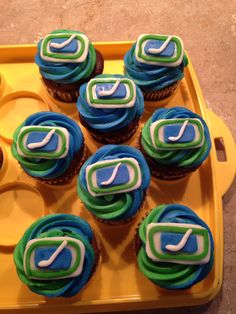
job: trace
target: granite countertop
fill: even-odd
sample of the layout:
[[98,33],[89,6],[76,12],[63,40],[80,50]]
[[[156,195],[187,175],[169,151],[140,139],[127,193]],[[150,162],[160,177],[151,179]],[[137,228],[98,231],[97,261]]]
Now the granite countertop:
[[[23,44],[37,42],[40,37],[55,29],[75,29],[85,32],[92,41],[106,41],[133,40],[137,38],[140,33],[152,33],[175,34],[181,37],[190,56],[196,71],[207,105],[225,121],[235,138],[236,138],[236,41],[236,2],[229,0],[209,0],[205,1],[183,0],[147,1],[133,0],[88,0],[84,1],[68,0],[41,1],[33,0],[2,0],[0,12],[0,45],[9,44]],[[236,220],[236,185],[235,181],[231,188],[226,194],[223,201],[224,211],[224,279],[222,290],[210,304],[194,308],[159,310],[164,314],[173,313],[177,314],[202,313],[226,314],[235,313],[236,305],[235,292],[236,270],[235,266],[236,254],[235,238]],[[139,313],[156,313],[158,310],[146,310]]]

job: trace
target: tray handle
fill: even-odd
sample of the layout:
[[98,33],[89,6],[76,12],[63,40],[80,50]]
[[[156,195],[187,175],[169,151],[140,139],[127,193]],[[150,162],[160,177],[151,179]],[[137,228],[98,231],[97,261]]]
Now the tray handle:
[[220,192],[222,196],[226,193],[233,181],[236,173],[236,145],[232,135],[230,131],[226,125],[212,110],[206,109],[207,113],[207,116],[210,121],[211,131],[213,143],[213,147],[215,148],[215,161],[216,159],[215,167],[217,183]]

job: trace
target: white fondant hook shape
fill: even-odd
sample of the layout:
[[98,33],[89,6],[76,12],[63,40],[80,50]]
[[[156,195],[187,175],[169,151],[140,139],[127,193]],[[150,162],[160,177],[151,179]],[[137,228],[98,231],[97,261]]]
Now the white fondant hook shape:
[[117,89],[120,83],[120,79],[117,79],[116,83],[115,83],[111,89],[107,91],[103,90],[98,91],[99,96],[109,96],[113,94]]
[[159,54],[165,50],[172,38],[171,34],[170,37],[169,35],[165,41],[161,46],[162,47],[156,48],[150,48],[147,50],[151,53],[155,54]]
[[111,184],[114,180],[118,172],[119,168],[121,164],[122,163],[118,163],[114,169],[112,174],[110,178],[108,180],[101,182],[101,185],[107,185]]
[[59,49],[63,48],[69,44],[70,44],[73,39],[77,37],[77,34],[72,34],[69,38],[61,43],[56,43],[52,42],[50,43],[50,47],[57,49]]
[[49,143],[49,142],[51,138],[55,132],[56,131],[54,127],[45,137],[41,142],[31,143],[30,142],[27,146],[27,148],[32,149],[39,148],[44,146]]
[[179,140],[182,136],[183,135],[189,121],[187,119],[183,124],[180,130],[178,135],[176,136],[172,136],[168,137],[169,140],[173,142],[175,142]]
[[179,243],[175,245],[169,244],[165,246],[166,249],[170,251],[177,252],[181,250],[186,244],[188,240],[188,239],[192,233],[192,229],[188,229]]
[[41,260],[38,264],[39,267],[47,267],[52,264],[57,257],[62,251],[66,246],[68,241],[64,240],[57,249],[50,257],[49,259],[45,260]]

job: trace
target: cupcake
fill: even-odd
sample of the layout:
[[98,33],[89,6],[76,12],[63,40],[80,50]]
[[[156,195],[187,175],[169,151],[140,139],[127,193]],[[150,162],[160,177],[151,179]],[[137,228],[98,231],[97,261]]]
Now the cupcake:
[[96,239],[91,227],[86,221],[79,217],[67,214],[52,214],[39,219],[27,229],[14,250],[14,261],[20,280],[29,287],[29,289],[35,293],[48,297],[71,297],[78,293],[87,283],[93,275],[98,265],[100,254],[100,250]]
[[16,130],[13,135],[12,154],[19,162],[21,166],[28,175],[46,183],[52,185],[69,183],[72,179],[79,171],[86,158],[86,147],[84,143],[83,135],[80,128],[76,122],[62,114],[51,112],[39,112],[28,117]]
[[187,289],[201,281],[208,275],[212,268],[214,256],[214,244],[211,232],[208,226],[189,208],[185,206],[177,204],[171,204],[167,205],[161,205],[153,209],[142,222],[139,227],[135,239],[135,248],[139,271],[156,285],[162,288],[171,289]]
[[140,144],[140,148],[144,155],[150,167],[152,174],[159,179],[172,180],[182,178],[194,171],[202,164],[209,154],[211,147],[211,142],[208,128],[205,122],[200,116],[185,108],[181,107],[176,107],[172,108],[163,108],[156,110],[149,120],[147,121],[142,130]]
[[132,147],[123,145],[106,145],[101,148],[85,162],[80,171],[78,178],[78,193],[81,200],[87,209],[94,217],[101,222],[112,225],[119,225],[133,220],[142,206],[144,201],[147,189],[150,183],[150,174],[148,166],[142,154],[136,149]]
[[118,144],[127,141],[136,131],[138,127],[140,118],[144,110],[144,102],[142,94],[139,88],[135,85],[133,81],[122,75],[100,75],[80,87],[80,95],[77,102],[77,107],[81,122],[94,138],[98,141],[107,144]]
[[103,72],[104,61],[101,53],[95,49],[85,34],[77,31],[67,30],[56,30],[51,33],[38,42],[38,50],[35,61],[39,68],[42,79],[48,91],[52,97],[64,102],[76,102],[79,92],[79,87],[93,77]]
[[184,52],[184,48],[182,40],[179,37],[171,35],[158,35],[144,34],[139,36],[138,40],[126,54],[124,58],[125,68],[125,74],[129,77],[133,79],[135,83],[139,86],[143,93],[145,101],[153,101],[160,100],[168,97],[174,93],[177,88],[178,84],[184,76],[184,69],[188,64],[188,59]]

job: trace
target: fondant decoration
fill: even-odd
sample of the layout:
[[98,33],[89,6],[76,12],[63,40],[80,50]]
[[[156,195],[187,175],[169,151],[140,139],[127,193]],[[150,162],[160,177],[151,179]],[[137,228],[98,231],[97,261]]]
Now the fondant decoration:
[[186,232],[180,241],[176,244],[167,244],[165,247],[168,251],[177,252],[183,249],[185,246],[192,232],[192,229],[187,230]]
[[86,178],[88,190],[91,195],[96,196],[106,195],[120,193],[128,192],[136,189],[140,187],[141,183],[141,172],[140,167],[136,159],[132,158],[120,158],[114,159],[101,161],[97,162],[86,167]]
[[20,132],[17,139],[17,150],[18,154],[24,157],[32,158],[55,159],[60,159],[66,157],[68,153],[69,147],[69,133],[67,129],[62,127],[42,126],[26,126],[21,128]]
[[109,78],[95,78],[89,81],[86,88],[86,93],[88,105],[95,108],[107,109],[122,108],[126,108],[133,107],[135,103],[136,99],[136,89],[135,85],[133,81],[127,78],[117,78],[113,77]]
[[208,230],[199,225],[192,224],[170,223],[151,223],[147,225],[147,231],[146,252],[149,258],[154,261],[175,263],[191,265],[198,264],[205,264],[209,262],[210,256],[210,242]]
[[162,232],[161,235],[161,247],[162,251],[168,252],[173,251],[171,252],[179,251],[181,245],[181,250],[182,252],[191,253],[195,253],[197,250],[197,240],[195,235],[192,235],[192,229],[188,229],[184,235],[184,237],[182,233],[174,233]]
[[[52,129],[52,130],[48,132],[46,136],[44,135],[46,134],[42,132],[38,132],[30,133],[27,139],[27,148],[29,148],[31,150],[37,148],[45,147],[50,142],[55,146],[58,142],[58,138],[56,135],[54,142],[52,138],[54,133],[55,133],[55,128]],[[45,136],[45,137],[40,140],[39,139],[41,135]]]
[[[57,270],[57,271],[61,270],[65,270],[69,268],[71,264],[72,260],[72,255],[70,250],[65,247],[64,247],[62,251],[61,249],[64,245],[65,241],[63,241],[61,245],[58,247],[54,246],[50,247],[46,247],[38,248],[35,250],[34,261],[35,265],[36,265],[40,268],[47,267],[47,269]],[[60,251],[60,258],[57,258],[59,254],[59,249]]]
[[80,240],[65,236],[66,237],[53,237],[33,239],[28,242],[24,254],[24,270],[28,277],[31,278],[41,280],[55,279],[59,279],[75,277],[81,274],[83,267],[85,252],[85,248],[83,242]]
[[58,38],[52,39],[50,43],[50,47],[52,50],[53,51],[58,51],[58,49],[61,53],[62,51],[68,53],[75,53],[78,48],[78,44],[76,39],[77,35],[78,34],[73,34],[66,40],[63,38]]
[[193,118],[189,118],[187,119],[161,119],[151,124],[150,128],[150,132],[152,143],[155,148],[159,150],[184,149],[191,149],[195,148],[200,147],[204,144],[204,129],[202,123],[199,119]]
[[80,63],[84,62],[87,57],[89,49],[89,41],[86,35],[82,34],[74,33],[74,34],[63,32],[65,33],[55,33],[47,35],[43,40],[41,46],[40,55],[42,59],[49,62]]
[[161,66],[175,67],[181,64],[183,59],[184,53],[184,49],[182,40],[179,37],[170,35],[158,35],[144,34],[139,36],[136,44],[135,53],[136,60],[141,63],[154,65]]
[[48,259],[39,261],[38,264],[39,267],[47,267],[51,265],[55,260],[58,256],[63,250],[67,245],[67,241],[65,239],[57,248],[56,250]]
[[[109,88],[108,84],[105,84],[99,88],[97,92],[98,96],[98,97],[105,96],[110,96],[114,94],[118,88],[120,84],[120,79],[117,79],[117,80],[114,85]],[[107,87],[110,89],[106,90],[106,88]]]

